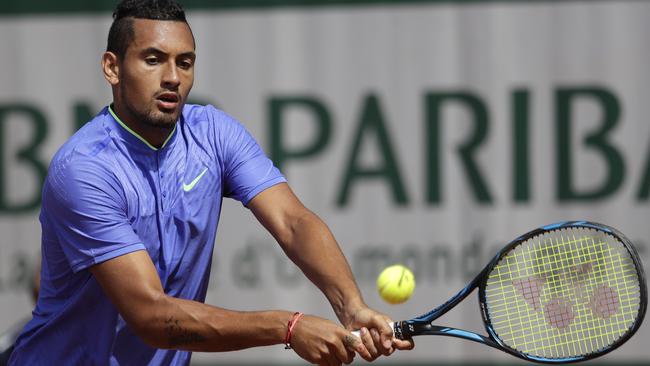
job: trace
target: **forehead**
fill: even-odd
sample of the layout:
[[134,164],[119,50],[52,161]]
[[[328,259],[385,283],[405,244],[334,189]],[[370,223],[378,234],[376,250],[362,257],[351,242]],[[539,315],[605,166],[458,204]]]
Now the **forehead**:
[[134,36],[129,48],[139,49],[141,50],[153,47],[169,53],[184,53],[194,51],[195,46],[191,30],[187,23],[179,21],[153,20],[147,19],[133,19],[133,26]]

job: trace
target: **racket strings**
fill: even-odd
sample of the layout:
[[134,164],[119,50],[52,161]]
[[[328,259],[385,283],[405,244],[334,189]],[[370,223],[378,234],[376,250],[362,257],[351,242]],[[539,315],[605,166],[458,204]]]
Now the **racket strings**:
[[[577,326],[582,328],[578,333],[579,339],[579,343],[569,335],[563,333],[559,341],[541,348],[544,351],[551,351],[552,354],[558,357],[565,356],[562,351],[565,345],[575,355],[587,353],[589,349],[594,350],[598,350],[618,339],[620,326],[626,325],[620,321],[615,324],[619,326],[617,329],[612,322],[607,326],[598,328],[599,324],[594,321],[596,317],[589,318],[587,311],[588,307],[583,305],[587,305],[586,296],[578,297],[577,308],[583,311],[576,316],[581,316],[587,320]],[[556,299],[563,299],[561,300],[553,300],[549,303],[550,308],[545,309],[545,315],[548,322],[552,325],[561,329],[569,326],[574,317],[572,304],[566,299],[572,295],[565,287],[564,291],[558,291],[552,292]],[[596,287],[594,280],[596,276],[590,277],[591,289]],[[609,300],[615,300],[612,295]],[[588,346],[583,344],[589,342]],[[578,300],[583,299],[582,303]]]
[[[548,322],[559,328],[563,328],[571,322],[573,317],[572,309],[570,303],[566,300],[564,291],[561,292],[557,291],[557,281],[553,280],[551,283],[551,288],[555,293],[551,292],[555,297],[557,299],[550,302],[545,310],[545,314]],[[557,347],[560,347],[567,344],[567,342],[560,341],[553,344]],[[598,273],[595,274],[592,279],[597,277]],[[554,353],[559,353],[556,349]],[[575,342],[573,345],[575,351]],[[567,338],[565,334],[563,338]],[[604,331],[601,335],[604,335]]]
[[638,276],[633,262],[626,248],[613,237],[592,229],[574,228],[555,231],[528,240],[514,249],[497,264],[488,278],[486,293],[486,302],[493,329],[506,345],[512,348],[535,356],[549,358],[563,358],[594,353],[610,345],[623,336],[634,323],[640,305],[640,294]]
[[[557,291],[558,287],[557,281],[551,281],[551,289],[555,291],[550,293],[554,295],[555,299],[550,302],[544,310],[548,322],[552,325],[558,328],[564,328],[570,324],[574,317],[572,304],[567,299],[566,295],[571,296],[570,292],[568,295],[565,291]],[[563,339],[557,341],[552,345],[555,347],[545,347],[548,349],[552,349],[555,354],[562,354],[557,350],[566,345],[570,345],[572,349],[569,351],[577,352],[576,343],[570,343],[566,334],[563,334]],[[607,333],[604,331],[599,334],[600,338],[604,338]],[[598,273],[596,271],[595,274],[591,279],[597,278]],[[587,337],[583,334],[583,338],[588,338],[593,340],[594,337]],[[578,344],[579,348],[582,350],[581,344]]]

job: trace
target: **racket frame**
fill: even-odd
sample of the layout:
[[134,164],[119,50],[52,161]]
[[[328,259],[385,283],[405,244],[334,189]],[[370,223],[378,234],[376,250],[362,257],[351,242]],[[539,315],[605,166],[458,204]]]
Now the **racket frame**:
[[[587,360],[604,355],[619,347],[635,334],[642,323],[645,316],[647,305],[647,288],[643,269],[640,258],[628,239],[619,231],[607,225],[586,221],[562,221],[535,229],[513,240],[497,253],[484,269],[464,288],[446,302],[425,314],[409,320],[395,322],[393,326],[396,338],[405,339],[418,335],[442,335],[460,338],[484,344],[501,350],[523,359],[536,362],[552,364],[569,363]],[[524,353],[507,346],[498,336],[492,326],[486,303],[486,291],[488,276],[492,270],[507,253],[530,238],[550,231],[559,230],[565,228],[589,228],[603,231],[617,238],[629,253],[638,273],[640,292],[639,312],[636,321],[628,331],[611,345],[597,352],[582,356],[561,358],[543,358]],[[468,296],[477,286],[479,290],[478,297],[482,317],[488,336],[456,328],[432,325],[433,321],[445,314]]]

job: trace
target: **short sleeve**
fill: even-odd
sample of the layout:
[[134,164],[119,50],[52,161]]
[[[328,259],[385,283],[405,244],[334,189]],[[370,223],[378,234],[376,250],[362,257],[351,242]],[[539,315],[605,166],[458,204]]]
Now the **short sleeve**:
[[218,154],[222,156],[224,168],[224,196],[240,200],[243,205],[247,205],[251,199],[264,190],[276,184],[286,182],[285,178],[263,151],[257,142],[241,123],[221,111],[212,108],[213,122],[216,132]]
[[145,250],[144,246],[127,219],[125,198],[119,189],[120,185],[116,178],[100,164],[92,161],[74,161],[67,164],[62,162],[54,163],[51,167],[43,189],[41,220],[43,227],[43,235],[48,237],[43,240],[55,240],[60,243],[63,252],[72,270],[76,272],[105,261],[138,250]]

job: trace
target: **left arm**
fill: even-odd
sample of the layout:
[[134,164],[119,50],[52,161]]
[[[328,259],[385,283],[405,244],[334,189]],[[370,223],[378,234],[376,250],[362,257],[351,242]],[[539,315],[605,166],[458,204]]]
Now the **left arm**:
[[412,349],[414,344],[410,341],[401,341],[392,338],[392,331],[388,325],[389,318],[368,308],[362,298],[349,265],[329,228],[319,217],[305,207],[294,194],[285,182],[269,188],[259,194],[249,202],[248,207],[262,224],[274,237],[287,255],[324,294],[328,299],[341,323],[349,330],[362,328],[362,339],[365,346],[375,359],[380,353],[387,355],[393,352],[394,348],[401,349]]

